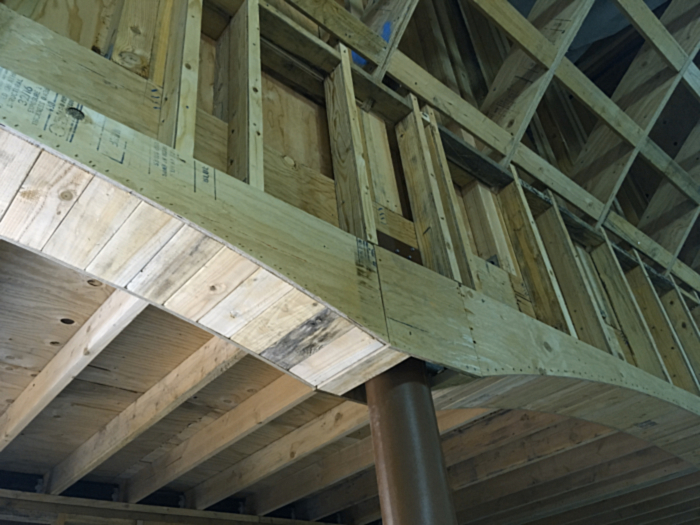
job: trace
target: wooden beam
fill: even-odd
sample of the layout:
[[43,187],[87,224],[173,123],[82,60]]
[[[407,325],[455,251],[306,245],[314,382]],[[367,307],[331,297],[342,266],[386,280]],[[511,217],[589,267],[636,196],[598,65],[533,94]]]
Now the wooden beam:
[[144,310],[148,303],[128,293],[116,290],[50,361],[0,417],[0,450],[4,450],[57,395],[109,345],[136,316]]
[[313,395],[314,390],[290,376],[284,375],[245,400],[210,424],[206,426],[133,476],[126,484],[126,500],[134,504],[249,435],[280,415],[301,403]]
[[659,355],[655,342],[634,295],[626,279],[611,245],[607,240],[591,252],[598,273],[606,289],[609,298],[615,311],[622,330],[629,341],[631,353],[625,357],[640,368],[660,378],[668,380],[668,373]]
[[137,522],[152,523],[185,523],[193,525],[249,525],[254,524],[277,525],[307,525],[304,521],[262,517],[221,512],[201,511],[191,509],[144,505],[49,495],[0,489],[0,517],[13,521],[18,520],[52,524],[57,522],[58,515],[64,515],[68,523],[119,525],[132,524]]
[[677,335],[680,340],[690,364],[697,377],[700,373],[700,329],[697,324],[683,297],[682,292],[674,280],[673,282],[673,288],[660,297],[662,303]]
[[198,391],[203,388],[243,358],[247,354],[235,345],[216,336],[200,348],[135,401],[103,428],[86,441],[58,465],[52,469],[48,476],[48,493],[53,494],[61,493],[141,435]]
[[187,5],[186,19],[181,66],[180,81],[177,116],[177,124],[175,142],[175,149],[190,157],[194,154],[198,91],[199,61],[203,4],[203,0],[188,0]]
[[445,214],[445,208],[442,200],[424,127],[422,115],[416,97],[412,95],[413,112],[396,126],[396,130],[416,231],[417,239],[424,265],[445,276],[461,281],[459,265]]
[[231,21],[230,36],[228,90],[229,90],[228,115],[229,132],[228,137],[228,173],[238,179],[246,182],[256,189],[264,190],[262,79],[259,10],[259,0],[246,0]]
[[626,274],[627,279],[642,313],[645,318],[671,381],[678,386],[696,394],[700,394],[700,386],[686,355],[683,347],[673,327],[653,285],[650,280],[639,254],[635,252],[638,265]]
[[[275,480],[255,495],[256,514],[265,515],[286,505],[292,503],[372,467],[374,460],[371,436],[341,450],[281,480]],[[459,409],[457,410],[437,411],[438,427],[442,435],[487,414],[489,409]]]
[[351,60],[349,50],[341,44],[339,50],[341,61],[339,65],[324,81],[329,129],[332,138],[331,143],[337,200],[339,225],[342,229],[365,241],[378,244],[369,177],[366,164],[358,111],[356,104],[351,71]]
[[[591,285],[588,280],[578,254],[569,235],[556,202],[552,200],[555,204],[537,218],[536,222],[540,232],[555,274],[573,322],[577,334],[580,339],[594,346],[624,359],[620,346],[602,317],[600,309],[595,299]],[[553,200],[553,194],[549,194]]]
[[260,450],[191,489],[185,494],[193,507],[199,509],[204,509],[225,498],[241,491],[255,483],[300,460],[308,455],[366,425],[368,420],[367,407],[352,402],[345,402]]

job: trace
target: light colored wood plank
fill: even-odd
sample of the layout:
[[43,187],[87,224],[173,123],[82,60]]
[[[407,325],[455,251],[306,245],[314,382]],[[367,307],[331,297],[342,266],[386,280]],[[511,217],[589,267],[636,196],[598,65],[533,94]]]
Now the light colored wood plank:
[[576,331],[551,263],[519,181],[517,180],[501,190],[498,196],[506,219],[506,225],[521,273],[532,301],[536,317],[543,322],[575,337]]
[[438,184],[418,102],[415,96],[411,95],[413,112],[396,126],[396,130],[412,211],[418,244],[424,265],[443,275],[461,281],[460,271],[445,213],[445,208],[442,201]]
[[124,0],[124,4],[114,46],[112,60],[124,67],[145,78],[149,78],[153,45],[157,23],[160,0],[153,0],[146,2],[138,0]]
[[693,370],[690,366],[683,347],[666,313],[642,262],[637,253],[637,260],[640,264],[631,270],[626,275],[641,311],[645,318],[671,380],[674,384],[696,394],[700,393],[700,386]]
[[257,270],[257,265],[229,249],[225,248],[221,250],[187,281],[170,299],[165,302],[165,307],[187,318],[198,320],[235,289],[252,274]]
[[98,432],[86,441],[58,465],[52,469],[47,478],[49,483],[47,492],[51,494],[60,494],[149,429],[198,391],[206,386],[247,355],[244,351],[231,343],[215,337],[201,347],[130,405]]
[[536,219],[537,224],[558,282],[560,286],[579,339],[619,357],[625,358],[617,354],[619,347],[606,329],[600,311],[576,250],[566,228],[555,200],[555,204]]
[[177,115],[177,123],[175,147],[178,151],[188,156],[192,156],[194,152],[196,124],[198,91],[199,63],[203,0],[188,0],[183,47]]
[[188,491],[186,496],[196,509],[204,509],[225,498],[240,491],[291,464],[302,459],[320,448],[357,430],[368,423],[367,407],[351,402],[345,402],[292,432]]
[[378,244],[369,177],[366,163],[359,118],[352,79],[350,54],[347,48],[340,44],[339,49],[341,60],[339,65],[324,81],[329,129],[332,138],[331,147],[337,200],[339,225],[344,230],[361,239]]
[[3,156],[0,162],[0,177],[2,184],[0,191],[0,220],[2,218],[12,202],[22,183],[39,156],[40,150],[23,140],[2,130],[0,132],[0,150],[3,151]]
[[231,27],[229,59],[229,93],[228,122],[229,126],[228,141],[228,173],[260,190],[264,190],[263,149],[263,110],[261,68],[258,0],[246,0],[231,21]]
[[120,228],[105,245],[89,265],[87,271],[94,274],[119,286],[126,286],[131,280],[176,233],[179,229],[183,227],[182,222],[145,202],[141,202]]
[[90,174],[44,151],[36,161],[20,188],[12,203],[0,223],[0,234],[35,249],[42,249],[67,214],[74,205],[92,178]]
[[127,285],[127,289],[158,304],[163,304],[192,277],[198,271],[219,252],[223,249],[222,245],[218,242],[189,226],[183,226]]
[[75,204],[45,245],[43,252],[71,265],[83,269],[89,264],[133,212],[139,203],[139,199],[107,182],[95,177],[90,182]]
[[364,149],[367,159],[367,167],[373,190],[373,196],[375,203],[401,216],[402,210],[388,137],[386,125],[381,119],[374,114],[363,110],[359,110]]
[[668,380],[668,373],[660,357],[656,344],[633,293],[608,240],[590,252],[601,280],[607,292],[608,297],[614,309],[621,328],[630,345],[633,362],[638,367],[660,378]]
[[42,370],[0,417],[0,450],[5,449],[31,422],[85,367],[89,365],[124,328],[147,306],[146,302],[125,292],[115,291]]
[[696,321],[688,307],[677,284],[673,281],[673,288],[664,294],[660,296],[661,301],[672,325],[683,346],[685,353],[692,368],[695,373],[696,377],[700,371],[700,330],[697,325]]
[[314,390],[288,375],[284,375],[247,399],[189,438],[142,470],[128,482],[126,492],[128,502],[136,502],[184,474],[249,435],[277,417],[307,399],[313,394]]

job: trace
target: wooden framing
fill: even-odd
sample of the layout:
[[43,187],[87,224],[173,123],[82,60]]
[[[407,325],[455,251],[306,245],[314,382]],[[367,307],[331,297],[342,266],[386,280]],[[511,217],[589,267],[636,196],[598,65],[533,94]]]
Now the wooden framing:
[[[275,518],[220,516],[202,508],[240,504],[239,511],[366,524],[380,517],[361,384],[411,356],[437,365],[433,388],[446,459],[461,521],[481,523],[554,523],[561,519],[608,523],[693,517],[699,460],[700,388],[699,274],[687,244],[696,238],[700,194],[696,182],[697,123],[685,123],[677,149],[659,139],[658,125],[673,117],[668,102],[679,88],[698,98],[699,5],[673,0],[659,18],[637,0],[615,0],[640,37],[616,89],[567,58],[567,51],[595,3],[539,0],[526,18],[504,0],[376,1],[356,17],[332,0],[154,2],[148,6],[120,0],[81,14],[102,17],[94,29],[50,28],[36,1],[8,0],[0,8],[0,261],[7,246],[107,288],[112,296],[77,329],[58,352],[40,347],[37,371],[0,365],[7,409],[0,414],[1,452],[35,451],[37,458],[19,457],[17,465],[42,477],[43,496],[0,493],[0,519],[66,523],[110,521],[286,523]],[[124,348],[153,314],[190,330],[187,349],[170,357],[145,337],[143,374]],[[67,501],[56,495],[80,489],[86,478],[119,484],[116,497],[132,506]],[[72,411],[89,413],[56,451],[40,450],[52,413],[69,414],[57,426],[66,437]],[[159,512],[133,503],[155,500],[171,490],[196,510]],[[121,387],[129,373],[108,359],[125,358],[137,379]],[[157,371],[148,369],[149,349],[165,364]],[[39,308],[38,323],[56,320],[49,308]],[[85,403],[90,387],[100,392],[94,408]],[[430,49],[414,40],[427,27]],[[393,28],[388,42],[380,34],[387,20]],[[0,329],[13,318],[0,307]],[[641,501],[659,486],[656,504]],[[80,83],[66,71],[81,65]],[[99,42],[99,54],[86,49],[86,42]]]

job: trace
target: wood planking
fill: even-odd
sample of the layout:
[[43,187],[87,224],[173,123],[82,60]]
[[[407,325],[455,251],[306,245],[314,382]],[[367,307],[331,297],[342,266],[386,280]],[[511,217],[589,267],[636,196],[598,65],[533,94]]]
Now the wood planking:
[[225,498],[236,493],[312,453],[322,447],[353,432],[366,425],[368,420],[367,408],[362,405],[347,401],[269,445],[190,490],[186,494],[187,499],[191,502],[194,508],[204,509]]
[[62,161],[47,152],[43,152],[34,164],[0,223],[0,235],[38,250],[42,249],[67,214],[76,202],[93,177],[75,166]]
[[41,150],[25,141],[3,130],[0,130],[0,149],[3,153],[0,163],[0,176],[2,179],[2,186],[0,190],[0,220],[4,216],[24,180],[39,156]]
[[600,309],[594,297],[593,291],[585,273],[577,251],[572,242],[555,201],[555,205],[537,217],[536,222],[546,249],[569,312],[575,327],[578,338],[600,349],[623,358],[619,345],[606,328]]
[[462,212],[460,200],[457,196],[437,124],[437,119],[433,109],[427,106],[423,111],[428,117],[429,121],[426,127],[426,138],[429,148],[436,180],[450,237],[453,243],[455,257],[459,268],[461,282],[470,287],[478,289],[480,284],[475,267],[473,249],[469,231]]
[[289,376],[284,375],[208,425],[161,457],[128,481],[126,490],[128,502],[135,503],[190,470],[203,463],[228,447],[241,440],[270,421],[307,399],[314,393],[312,389]]
[[138,0],[124,0],[124,6],[122,10],[119,26],[117,30],[113,51],[112,60],[131,71],[145,78],[149,79],[153,46],[156,29],[158,26],[157,22],[160,0],[145,2]]
[[228,144],[228,153],[227,172],[236,178],[243,181],[260,190],[264,190],[263,147],[263,105],[262,92],[259,8],[258,0],[246,0],[231,21],[229,57]]
[[86,268],[135,210],[139,203],[139,199],[130,194],[95,176],[89,183],[60,225],[51,236],[45,246],[43,252],[68,264],[82,269]]
[[214,337],[164,377],[98,432],[85,442],[50,472],[47,478],[49,483],[48,493],[53,494],[61,493],[101,464],[105,460],[133,441],[198,391],[214,380],[239,361],[246,355],[244,351],[230,343]]
[[672,289],[660,296],[660,299],[678,337],[682,344],[689,362],[696,376],[700,373],[700,330],[696,322],[683,297],[679,287],[674,280]]
[[147,303],[125,292],[115,291],[107,300],[52,359],[0,417],[0,427],[2,431],[0,438],[0,449],[6,448],[27,426],[72,380],[81,371],[146,307]]
[[662,379],[668,379],[668,373],[660,358],[655,342],[634,295],[614,253],[613,248],[606,238],[606,242],[594,249],[591,253],[595,266],[619,321],[621,329],[629,342],[634,364],[640,368]]
[[129,282],[183,226],[181,221],[161,211],[145,202],[140,203],[119,229],[99,252],[85,270],[120,286],[126,286]]
[[517,180],[501,190],[498,196],[506,219],[507,227],[523,279],[529,291],[537,318],[542,321],[576,338],[576,330],[570,315],[538,229],[520,184]]
[[640,258],[636,253],[638,265],[626,274],[627,279],[638,303],[641,311],[654,338],[660,355],[670,376],[670,380],[676,385],[696,394],[700,393],[700,387],[696,376],[689,363],[683,347],[674,329]]
[[194,154],[198,97],[199,62],[202,18],[203,0],[188,0],[183,46],[177,114],[177,126],[175,140],[175,148],[184,155],[190,157]]
[[459,267],[447,222],[438,184],[418,102],[412,94],[413,112],[396,126],[396,130],[416,231],[417,240],[423,262],[425,266],[447,277],[457,280],[461,280]]
[[349,50],[341,44],[339,50],[341,61],[337,67],[324,81],[327,108],[328,126],[332,138],[331,143],[339,224],[341,228],[359,238],[376,244],[378,243],[370,183],[363,145],[360,120],[356,103],[351,71],[351,62]]

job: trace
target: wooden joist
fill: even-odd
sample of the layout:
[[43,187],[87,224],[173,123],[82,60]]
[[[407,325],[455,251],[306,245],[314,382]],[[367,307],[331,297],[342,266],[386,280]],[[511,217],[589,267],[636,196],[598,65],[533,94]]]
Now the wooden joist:
[[108,346],[135,317],[144,310],[148,303],[126,292],[115,291],[107,300],[63,347],[0,417],[0,450],[5,449],[60,392]]
[[232,344],[219,338],[215,337],[199,349],[122,412],[102,429],[94,435],[51,471],[48,475],[48,494],[60,494],[103,462],[133,441],[199,390],[214,380],[246,355],[244,351]]

